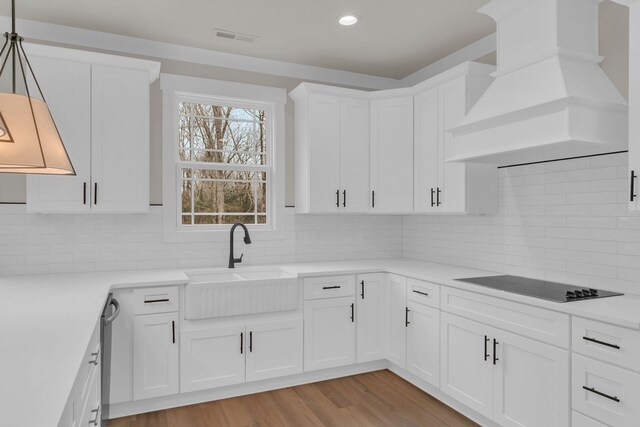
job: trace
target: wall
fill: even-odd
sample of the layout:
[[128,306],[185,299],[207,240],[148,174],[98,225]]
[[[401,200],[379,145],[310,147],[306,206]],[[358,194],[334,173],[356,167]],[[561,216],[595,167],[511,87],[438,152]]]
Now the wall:
[[627,205],[628,191],[627,154],[611,155],[500,169],[498,174],[499,196],[498,214],[488,216],[407,216],[403,218],[403,256],[407,258],[445,263],[512,274],[640,294],[640,215],[630,216]]
[[[152,207],[150,214],[140,215],[43,215],[25,214],[24,205],[0,205],[0,276],[28,274],[168,268],[224,267],[228,264],[228,241],[201,243],[164,243],[162,232],[162,207]],[[239,230],[236,239],[236,256],[245,253],[243,265],[253,265],[271,263],[383,258],[400,257],[402,248],[402,222],[400,217],[390,216],[316,216],[294,215],[293,209],[286,209],[284,234],[276,239],[255,239],[252,245],[242,243]]]

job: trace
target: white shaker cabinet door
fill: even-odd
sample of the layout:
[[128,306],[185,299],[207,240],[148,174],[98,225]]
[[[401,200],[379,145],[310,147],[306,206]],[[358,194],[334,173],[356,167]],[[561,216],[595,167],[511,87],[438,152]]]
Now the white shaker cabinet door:
[[174,394],[179,392],[179,367],[178,363],[179,357],[178,344],[178,312],[134,316],[134,347],[133,370],[133,394],[134,400],[138,400]]
[[436,202],[437,191],[439,184],[439,170],[443,167],[439,164],[438,154],[440,139],[438,91],[437,87],[417,95],[414,100],[415,108],[414,115],[415,149],[415,158],[414,162],[415,170],[414,207],[416,212],[432,212],[439,209]]
[[[33,68],[70,159],[76,172],[76,176],[60,176],[28,175],[27,180],[27,208],[28,212],[49,213],[75,213],[90,212],[91,148],[91,68],[90,64],[33,56],[30,60]],[[37,93],[36,87],[33,83],[30,88]]]
[[344,98],[340,98],[340,174],[341,206],[345,212],[354,213],[367,213],[369,209],[369,145],[370,119],[369,104],[367,100]]
[[443,392],[488,418],[493,418],[493,362],[491,356],[491,334],[494,329],[482,324],[446,313],[441,313],[441,372],[440,387]]
[[497,330],[493,337],[497,340],[495,348],[496,353],[494,391],[494,421],[504,427],[535,426],[547,426],[568,427],[571,403],[569,396],[569,355],[568,351],[513,334]]
[[440,310],[411,301],[408,303],[409,313],[409,325],[407,331],[407,370],[436,387],[439,387],[440,345]]
[[371,130],[370,145],[372,206],[371,213],[413,213],[413,142],[413,97],[399,97],[401,98],[380,99],[371,101]]
[[246,381],[252,381],[262,380],[301,373],[303,369],[303,319],[286,320],[269,322],[262,322],[246,325],[247,342],[246,363]]
[[310,371],[348,365],[355,363],[356,357],[355,297],[343,297],[341,298],[334,298],[304,301],[304,371]]
[[91,190],[92,212],[123,213],[148,212],[149,207],[149,117],[150,113],[149,86],[149,73],[146,71],[97,65],[92,65],[92,181]]
[[310,211],[314,213],[335,213],[341,209],[340,171],[340,100],[338,96],[319,94],[309,94],[309,101],[308,120],[309,126],[308,130],[309,146],[309,183]]
[[385,337],[386,327],[385,322],[386,302],[387,304],[386,274],[381,273],[358,275],[356,287],[357,291],[356,300],[357,342],[357,362],[361,363],[369,361],[384,359]]
[[406,368],[406,340],[408,323],[408,311],[406,293],[406,277],[390,274],[388,277],[389,306],[388,319],[388,340],[387,359],[391,362],[403,368]]
[[236,326],[212,328],[197,330],[187,330],[181,332],[181,359],[180,363],[181,385],[180,389],[182,393],[242,383],[245,381],[245,356],[246,350],[245,329],[244,324]]

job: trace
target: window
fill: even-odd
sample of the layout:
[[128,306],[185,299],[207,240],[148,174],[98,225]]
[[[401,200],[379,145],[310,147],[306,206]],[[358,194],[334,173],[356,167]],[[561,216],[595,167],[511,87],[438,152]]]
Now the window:
[[252,229],[252,238],[281,236],[284,210],[284,120],[287,95],[285,89],[174,75],[162,74],[161,85],[163,100],[163,182],[162,187],[164,236],[167,241],[204,241],[228,239],[229,225],[240,221]]
[[271,113],[267,106],[234,104],[222,99],[181,99],[177,103],[179,124],[177,154],[179,180],[178,187],[180,225],[195,227],[239,223],[256,225],[269,225],[269,197],[271,170],[270,140],[269,136]]

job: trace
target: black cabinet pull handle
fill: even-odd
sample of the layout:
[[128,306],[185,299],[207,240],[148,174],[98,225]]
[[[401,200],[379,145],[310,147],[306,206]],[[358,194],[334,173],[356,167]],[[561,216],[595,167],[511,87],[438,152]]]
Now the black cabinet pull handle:
[[97,205],[97,201],[98,197],[97,198],[98,192],[98,182],[94,183],[94,205]]
[[375,208],[375,191],[372,191],[372,208]]
[[484,337],[484,361],[487,361],[490,356],[488,353],[488,345],[487,345],[490,340],[488,336],[486,334]]
[[245,333],[241,332],[240,337],[240,353],[243,354],[244,350],[243,343],[244,345],[244,334]]
[[343,207],[346,207],[346,190],[343,190]]
[[252,331],[250,331],[249,334],[249,351],[252,352]]
[[340,207],[340,194],[339,190],[336,190],[336,207]]
[[352,303],[351,306],[351,318],[352,324],[355,320],[355,310],[354,303]]
[[633,202],[637,196],[635,193],[635,181],[637,177],[634,170],[632,170],[631,173],[630,192],[630,201]]
[[435,190],[432,188],[430,189],[431,193],[431,206],[432,208],[435,204],[434,200]]
[[441,191],[439,187],[437,188],[436,197],[436,206],[440,206],[441,205],[440,198]]
[[494,365],[498,364],[496,363],[499,359],[497,356],[497,346],[499,343],[494,337],[493,342],[493,363]]
[[409,314],[410,310],[407,306],[405,309],[405,327],[408,327],[410,323],[409,318]]
[[174,344],[176,343],[175,326],[175,321],[172,321],[172,343]]
[[583,336],[583,340],[584,340],[598,344],[609,347],[617,349],[621,349],[619,345],[612,344],[605,342],[592,338],[585,336]]
[[163,299],[160,299],[146,300],[145,299],[144,304],[154,303],[167,302],[171,301],[167,298]]
[[361,282],[361,299],[364,299],[365,297],[365,282],[363,279]]
[[321,289],[325,290],[334,289],[338,289],[342,287],[338,285],[334,285],[336,286],[325,286]]
[[606,398],[616,402],[620,402],[620,399],[616,396],[611,396],[609,395],[599,391],[592,387],[583,386],[582,388],[585,390],[598,395]]
[[413,290],[413,293],[416,293],[424,296],[428,296],[430,295],[426,292],[419,291],[417,290]]
[[86,205],[87,201],[87,184],[85,181],[83,184],[83,204]]

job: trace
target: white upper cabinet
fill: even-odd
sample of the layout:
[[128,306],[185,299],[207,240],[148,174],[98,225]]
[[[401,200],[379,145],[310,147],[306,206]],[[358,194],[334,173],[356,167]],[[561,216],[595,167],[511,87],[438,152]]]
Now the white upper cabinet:
[[413,213],[413,96],[397,96],[395,91],[385,91],[380,99],[371,100],[370,170],[371,190],[371,213]]
[[92,70],[92,145],[91,171],[93,187],[91,211],[100,212],[146,212],[149,206],[149,113],[149,75],[147,71],[100,65],[93,65]]
[[57,177],[33,175],[27,177],[27,208],[29,212],[50,213],[131,213],[147,211],[149,206],[149,149],[150,109],[149,86],[159,75],[159,63],[74,50],[31,45],[29,51],[33,67],[76,171],[76,176]]
[[303,84],[289,94],[295,101],[296,127],[296,210],[300,213],[367,213],[369,204],[369,103],[366,92],[334,88],[310,84]]
[[448,130],[459,123],[473,104],[489,85],[491,80],[488,74],[493,68],[479,64],[466,63],[418,86],[414,102],[415,155],[414,160],[415,175],[414,206],[416,212],[437,213],[491,213],[497,211],[497,174],[495,165],[447,162],[454,155],[455,140]]
[[640,2],[635,0],[630,3],[629,20],[629,92],[628,96],[629,100],[629,172],[630,176],[629,203],[630,211],[635,212],[640,211],[640,181],[638,177],[640,174],[640,119],[640,78]]
[[90,212],[89,189],[91,178],[91,64],[41,57],[31,57],[30,60],[68,154],[76,172],[76,176],[60,176],[50,177],[34,175],[28,175],[27,207],[29,211],[36,212],[48,211],[57,212]]

